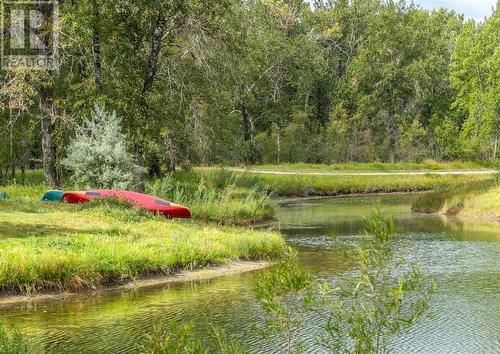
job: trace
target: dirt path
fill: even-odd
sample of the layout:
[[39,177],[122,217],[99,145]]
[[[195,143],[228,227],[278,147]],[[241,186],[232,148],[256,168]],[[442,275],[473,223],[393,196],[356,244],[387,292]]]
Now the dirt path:
[[315,172],[293,171],[256,170],[250,170],[235,168],[229,168],[230,171],[239,172],[243,172],[259,174],[286,175],[295,175],[328,176],[411,176],[432,174],[435,175],[486,175],[493,174],[497,171],[491,170],[467,170],[459,171],[461,170],[449,171],[416,171],[394,172],[343,172],[339,171],[325,172]]

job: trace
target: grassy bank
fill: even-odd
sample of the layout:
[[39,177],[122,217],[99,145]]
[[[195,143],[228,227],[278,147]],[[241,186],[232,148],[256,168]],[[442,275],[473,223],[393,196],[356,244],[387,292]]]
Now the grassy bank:
[[49,290],[56,291],[92,288],[125,282],[141,276],[173,273],[179,270],[200,268],[212,264],[220,264],[237,259],[266,259],[275,257],[281,253],[284,244],[280,234],[236,228],[202,224],[190,221],[168,221],[132,207],[114,202],[99,202],[76,206],[59,203],[44,203],[28,198],[17,198],[0,202],[0,288],[1,292],[31,293]]
[[429,190],[440,187],[474,181],[479,181],[490,178],[486,175],[422,175],[370,176],[331,176],[287,175],[272,175],[261,174],[252,176],[263,184],[268,186],[277,196],[294,196],[298,197],[315,196],[331,196],[343,194],[364,193],[412,192]]
[[[178,172],[166,175],[162,178],[148,180],[146,184],[146,193],[160,197],[189,207],[195,220],[211,222],[228,225],[248,225],[272,219],[274,214],[272,203],[269,197],[269,192],[266,188],[258,179],[239,175],[223,170],[215,170],[202,174],[194,172]],[[0,186],[0,191],[5,191],[14,197],[20,197],[38,200],[49,188],[43,184],[43,175],[40,169],[26,172],[25,185],[18,184],[19,179],[9,181],[5,184]],[[67,182],[61,189],[68,190],[74,190],[79,188]]]
[[178,172],[167,175],[161,179],[151,180],[147,185],[147,193],[186,205],[191,209],[194,219],[224,224],[243,225],[256,223],[274,218],[274,212],[268,189],[258,179],[245,175],[238,175],[223,169],[218,169],[202,174],[194,172]]
[[491,167],[491,162],[462,161],[444,162],[440,162],[430,160],[418,163],[382,163],[378,162],[370,163],[343,163],[331,165],[299,163],[274,165],[262,165],[246,166],[250,170],[275,171],[300,172],[369,172],[426,171],[434,171],[471,170],[487,169]]
[[434,191],[421,196],[414,204],[412,208],[415,212],[434,213],[441,213],[452,216],[458,216],[500,220],[500,179],[495,177],[484,180],[465,183],[439,188]]

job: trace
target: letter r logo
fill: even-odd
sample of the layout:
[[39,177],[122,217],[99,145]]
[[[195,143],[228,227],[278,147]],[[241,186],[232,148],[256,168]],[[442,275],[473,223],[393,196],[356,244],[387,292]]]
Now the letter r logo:
[[53,70],[55,67],[56,61],[58,33],[57,28],[58,23],[57,0],[39,1],[1,1],[1,34],[2,38],[1,47],[1,60],[2,68],[9,68],[15,66],[23,66]]

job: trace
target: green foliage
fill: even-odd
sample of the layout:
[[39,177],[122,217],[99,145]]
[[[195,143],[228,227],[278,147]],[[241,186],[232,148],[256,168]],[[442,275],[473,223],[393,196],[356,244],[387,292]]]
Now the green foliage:
[[142,168],[134,164],[133,156],[126,149],[126,138],[121,132],[120,120],[117,116],[116,112],[108,113],[104,107],[96,104],[90,118],[84,122],[83,126],[78,126],[76,130],[76,136],[71,142],[68,148],[68,157],[61,162],[72,172],[72,181],[77,185],[87,188],[102,188],[125,189],[133,187],[141,173],[145,172]]
[[166,326],[159,321],[154,327],[154,331],[152,335],[148,336],[146,343],[140,352],[154,354],[171,354],[175,353],[202,354],[206,354],[214,352],[224,354],[234,354],[247,353],[240,344],[229,337],[224,330],[217,327],[211,323],[211,333],[210,337],[203,340],[194,333],[195,327],[189,323],[180,325],[173,322]]
[[316,314],[321,328],[319,332],[319,342],[326,350],[337,353],[381,353],[387,351],[387,340],[393,335],[413,325],[428,310],[428,301],[434,292],[435,288],[434,282],[423,275],[418,267],[408,263],[395,255],[392,241],[394,230],[392,219],[383,218],[378,213],[365,220],[365,239],[355,246],[345,245],[350,251],[349,255],[356,267],[355,274],[346,276],[332,284],[328,282],[311,281],[307,274],[297,263],[296,257],[292,255],[280,261],[277,266],[258,277],[255,286],[256,295],[267,317],[266,328],[268,334],[279,333],[286,342],[287,353],[302,349],[298,340],[307,314]]
[[[56,170],[60,177],[65,173],[60,164],[69,147],[70,157],[90,161],[88,157],[73,155],[70,139],[72,127],[81,123],[81,117],[91,113],[96,102],[104,103],[121,117],[122,133],[115,136],[133,149],[135,160],[153,176],[160,176],[163,170],[173,171],[177,165],[303,162],[318,163],[476,159],[494,159],[498,157],[499,137],[498,20],[498,7],[483,23],[465,22],[460,14],[444,9],[427,11],[407,1],[323,1],[312,7],[305,1],[179,1],[126,3],[118,7],[112,0],[94,1],[85,0],[60,4],[60,25],[65,34],[60,40],[61,66],[57,77],[47,70],[32,71],[20,66],[15,70],[0,70],[4,84],[0,90],[0,127],[3,134],[0,144],[0,179],[22,181],[13,171],[17,166],[23,170],[56,159]],[[104,184],[134,185],[129,174],[138,169],[131,165],[123,180],[105,173],[104,181],[98,180],[99,174],[84,178],[77,171],[75,181],[84,185]],[[50,115],[50,128],[40,134],[39,123],[42,116]]]
[[457,38],[456,50],[451,65],[451,85],[456,91],[456,96],[453,105],[466,116],[460,138],[465,152],[468,156],[475,156],[496,158],[500,131],[500,81],[497,76],[500,69],[500,11],[498,4],[492,15],[481,24],[470,22],[466,23],[463,29]]
[[27,340],[17,328],[10,328],[0,321],[0,353],[5,354],[24,354],[30,352],[30,346]]
[[193,219],[211,221],[224,224],[249,224],[267,220],[273,217],[274,210],[269,193],[258,179],[247,175],[238,175],[228,170],[218,169],[202,175],[194,173],[182,173],[168,174],[164,178],[155,180],[147,184],[147,192],[154,195],[188,206],[192,210]]
[[261,328],[255,328],[263,337],[267,338],[274,334],[278,334],[285,344],[286,352],[291,353],[294,349],[302,346],[297,337],[303,325],[308,306],[313,301],[309,289],[311,281],[310,275],[301,268],[297,259],[297,255],[290,247],[284,257],[278,261],[276,265],[269,270],[263,272],[257,276],[254,286],[254,291],[256,298],[261,305],[266,317],[265,326]]
[[322,339],[322,344],[330,351],[351,353],[381,353],[387,351],[387,340],[393,335],[413,325],[428,309],[428,301],[436,289],[434,282],[423,275],[418,267],[395,257],[391,242],[395,230],[391,219],[384,219],[378,213],[366,220],[364,231],[366,236],[364,242],[354,248],[353,255],[357,265],[357,276],[335,286],[325,283],[320,288],[321,301],[330,310],[325,327],[325,334]]

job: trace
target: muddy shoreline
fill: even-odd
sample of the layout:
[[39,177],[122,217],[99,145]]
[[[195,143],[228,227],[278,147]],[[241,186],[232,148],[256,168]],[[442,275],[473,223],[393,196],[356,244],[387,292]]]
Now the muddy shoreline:
[[181,271],[172,275],[160,276],[153,276],[141,278],[121,284],[94,289],[89,289],[78,292],[46,292],[29,295],[19,294],[6,294],[0,295],[0,308],[11,307],[33,303],[52,302],[71,299],[84,296],[92,297],[95,296],[100,296],[108,292],[125,291],[160,287],[167,284],[205,280],[230,275],[240,274],[258,270],[268,267],[272,263],[265,261],[236,261],[223,265],[217,265],[195,270],[189,270]]

